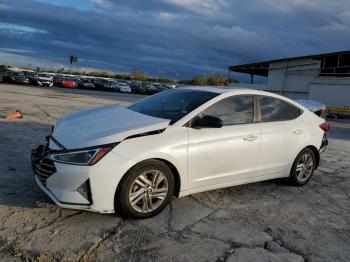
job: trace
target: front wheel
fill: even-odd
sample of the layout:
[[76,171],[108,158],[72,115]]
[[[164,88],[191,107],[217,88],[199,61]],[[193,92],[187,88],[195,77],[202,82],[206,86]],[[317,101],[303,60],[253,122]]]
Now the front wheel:
[[161,161],[155,160],[148,160],[150,161],[145,161],[138,164],[129,170],[121,181],[116,193],[115,202],[116,211],[121,215],[125,217],[138,218],[146,218],[154,216],[163,210],[170,201],[174,191],[174,177],[169,167]]
[[297,186],[302,186],[308,183],[312,177],[313,176],[316,164],[316,159],[315,154],[311,149],[307,148],[305,148],[299,153],[294,162],[291,171],[289,179],[290,183]]

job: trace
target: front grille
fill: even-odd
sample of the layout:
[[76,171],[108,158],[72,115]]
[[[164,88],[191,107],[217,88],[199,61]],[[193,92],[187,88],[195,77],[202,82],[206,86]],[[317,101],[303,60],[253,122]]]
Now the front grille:
[[46,186],[46,182],[47,178],[54,174],[56,171],[56,169],[52,160],[48,158],[46,154],[43,154],[43,151],[41,147],[40,149],[42,150],[39,150],[33,154],[32,155],[32,166],[34,171],[41,183],[45,186]]

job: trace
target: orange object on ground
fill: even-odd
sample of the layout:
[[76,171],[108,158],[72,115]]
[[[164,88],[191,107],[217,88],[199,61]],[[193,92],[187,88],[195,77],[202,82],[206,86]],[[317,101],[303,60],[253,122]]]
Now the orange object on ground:
[[16,112],[11,114],[5,118],[7,119],[11,119],[22,118],[23,116],[21,112],[22,111],[16,110]]

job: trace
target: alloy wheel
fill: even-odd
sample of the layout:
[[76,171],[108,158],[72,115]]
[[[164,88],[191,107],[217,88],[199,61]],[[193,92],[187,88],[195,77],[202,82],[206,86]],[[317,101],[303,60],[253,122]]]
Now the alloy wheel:
[[168,193],[169,188],[167,179],[165,175],[161,171],[157,170],[151,170],[144,172],[140,175],[133,181],[129,190],[129,201],[132,208],[136,211],[142,213],[147,213],[151,212],[159,207],[164,201]]
[[312,174],[314,166],[314,162],[313,157],[308,153],[306,153],[302,155],[297,164],[296,169],[296,176],[299,181],[302,182],[306,181]]

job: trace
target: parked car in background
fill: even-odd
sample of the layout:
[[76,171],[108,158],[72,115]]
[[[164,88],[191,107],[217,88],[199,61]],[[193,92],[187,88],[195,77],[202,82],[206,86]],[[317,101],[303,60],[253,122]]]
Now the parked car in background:
[[[138,94],[142,92],[139,91],[143,88],[141,83],[133,82],[132,81],[129,85],[131,90],[131,94],[132,93]],[[145,90],[146,92],[146,89]]]
[[53,86],[54,82],[53,81],[53,76],[49,74],[45,73],[38,73],[36,77],[36,85],[41,86],[49,87]]
[[37,73],[33,72],[29,72],[25,74],[27,75],[25,76],[27,76],[29,80],[29,84],[34,85],[38,85],[37,82],[37,77],[38,77]]
[[60,85],[60,81],[64,79],[64,75],[57,74],[53,76],[53,78],[54,86],[58,86]]
[[129,85],[129,84],[121,82],[118,82],[119,91],[123,93],[131,93],[131,89]]
[[155,84],[151,83],[147,83],[146,85],[145,83],[145,88],[147,89],[147,93],[148,95],[152,95],[157,93],[157,89]]
[[0,71],[0,83],[4,81],[4,72],[2,71]]
[[155,83],[150,83],[146,85],[147,90],[147,94],[152,95],[166,90],[170,89],[167,85],[163,84]]
[[9,83],[11,83],[12,79],[11,78],[14,73],[13,71],[3,71],[3,81]]
[[119,83],[116,81],[109,81],[109,91],[117,92],[121,92],[120,91]]
[[57,85],[58,87],[67,88],[77,88],[78,85],[76,81],[72,79],[65,78],[57,81]]
[[95,89],[95,84],[94,84],[92,79],[88,78],[81,78],[79,82],[78,83],[78,87],[82,89]]
[[5,81],[9,83],[18,84],[29,84],[29,78],[22,72],[9,72],[5,77]]
[[112,86],[112,82],[108,80],[104,79],[97,78],[95,79],[94,80],[94,84],[96,89],[98,90],[102,90],[113,91]]
[[12,82],[12,78],[15,73],[16,72],[10,71],[4,71],[3,74],[4,78],[3,79],[4,82],[10,83]]
[[147,218],[156,215],[165,208],[173,196],[179,197],[210,190],[278,178],[287,178],[290,184],[301,187],[309,182],[319,164],[321,150],[324,144],[324,135],[330,128],[325,120],[298,103],[285,97],[263,91],[243,89],[223,89],[203,87],[171,89],[142,100],[126,108],[116,105],[111,105],[74,113],[58,120],[49,139],[47,144],[32,151],[32,164],[38,186],[60,207],[107,213],[116,212],[126,217]]
[[156,88],[157,92],[160,92],[165,91],[171,89],[166,85],[161,85],[157,87]]

